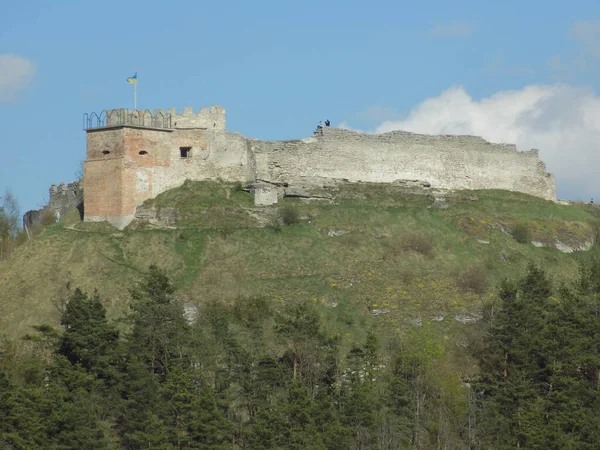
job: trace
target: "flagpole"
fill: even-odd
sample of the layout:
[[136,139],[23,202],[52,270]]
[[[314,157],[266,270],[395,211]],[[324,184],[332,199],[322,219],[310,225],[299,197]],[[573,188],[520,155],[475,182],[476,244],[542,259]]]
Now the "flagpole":
[[137,110],[137,78],[136,81],[134,84],[134,110]]

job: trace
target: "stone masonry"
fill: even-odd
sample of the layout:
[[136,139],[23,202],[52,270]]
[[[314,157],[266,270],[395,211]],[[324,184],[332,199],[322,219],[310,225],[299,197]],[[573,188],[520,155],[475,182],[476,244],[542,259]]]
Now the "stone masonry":
[[305,139],[292,141],[261,141],[226,131],[224,108],[213,106],[194,113],[191,107],[178,114],[174,109],[139,112],[121,109],[108,111],[106,123],[101,126],[87,129],[87,159],[84,165],[85,221],[108,221],[119,228],[124,228],[133,219],[136,208],[146,200],[182,184],[186,179],[236,181],[250,186],[257,205],[275,204],[281,196],[343,182],[406,183],[439,189],[502,189],[521,192],[555,201],[555,184],[553,175],[547,173],[536,149],[520,153],[513,144],[493,144],[474,136],[431,136],[398,131],[377,135],[327,127]]
[[[61,217],[65,215],[67,211],[73,208],[77,208],[82,216],[83,214],[83,196],[82,183],[77,181],[67,184],[62,182],[58,185],[52,184],[49,190],[49,201],[45,208],[52,210],[57,217]],[[39,219],[44,208],[37,210],[31,210],[26,212],[23,217],[23,223],[24,227],[31,228]]]

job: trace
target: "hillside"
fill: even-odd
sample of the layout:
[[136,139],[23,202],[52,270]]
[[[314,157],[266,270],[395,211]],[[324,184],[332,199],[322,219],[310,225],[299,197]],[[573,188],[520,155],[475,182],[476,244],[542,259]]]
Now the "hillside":
[[351,448],[591,448],[598,441],[600,364],[597,348],[600,331],[597,324],[600,269],[595,242],[598,210],[592,205],[563,205],[520,194],[495,191],[442,193],[391,185],[345,184],[333,190],[298,193],[311,198],[287,198],[275,206],[258,208],[240,185],[209,182],[187,183],[139,207],[137,219],[123,232],[105,223],[81,223],[75,210],[20,247],[0,265],[0,444],[19,448],[113,448],[304,448],[345,450]]
[[[593,240],[597,209],[588,205],[566,206],[521,194],[498,191],[468,191],[442,195],[393,185],[348,184],[326,194],[330,199],[287,198],[273,207],[254,208],[251,196],[238,185],[212,182],[187,182],[181,187],[164,193],[138,209],[139,218],[121,233],[107,224],[80,223],[74,213],[46,229],[43,235],[21,246],[8,261],[0,261],[0,323],[3,333],[14,338],[29,332],[29,326],[40,323],[58,324],[59,314],[56,305],[74,286],[90,292],[97,288],[112,317],[118,317],[126,307],[127,291],[153,263],[167,270],[189,307],[212,299],[229,302],[238,297],[260,295],[275,303],[299,299],[311,299],[328,307],[330,314],[349,333],[360,333],[376,322],[387,333],[429,320],[451,324],[471,322],[480,318],[485,305],[494,302],[494,288],[500,279],[520,273],[530,261],[542,263],[558,283],[577,274],[577,260],[592,252],[567,253],[559,252],[590,248]],[[518,243],[510,233],[529,233]]]

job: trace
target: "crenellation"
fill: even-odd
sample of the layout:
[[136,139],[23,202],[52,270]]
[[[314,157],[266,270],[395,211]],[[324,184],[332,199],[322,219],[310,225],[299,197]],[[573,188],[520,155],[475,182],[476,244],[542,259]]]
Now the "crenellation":
[[179,114],[174,111],[169,110],[169,114],[171,115],[171,120],[174,128],[183,129],[201,129],[213,131],[225,131],[226,125],[225,112],[224,108],[215,105],[207,108],[202,108],[195,114],[192,107],[184,107],[183,113]]

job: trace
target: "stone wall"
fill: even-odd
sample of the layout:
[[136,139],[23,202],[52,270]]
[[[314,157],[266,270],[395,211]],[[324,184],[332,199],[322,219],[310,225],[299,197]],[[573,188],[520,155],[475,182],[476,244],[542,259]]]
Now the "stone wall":
[[218,131],[225,131],[226,127],[225,109],[219,106],[215,105],[214,106],[199,109],[198,113],[194,113],[193,108],[189,107],[185,107],[182,114],[177,113],[175,108],[168,109],[167,114],[169,114],[171,118],[171,124],[173,128],[178,128],[182,129],[189,128],[197,128]]
[[502,189],[522,192],[555,201],[555,184],[553,175],[547,173],[537,151],[518,152],[514,145],[492,144],[479,137],[467,136],[431,136],[398,131],[379,135],[365,134],[334,128],[324,128],[323,132],[303,140],[279,142],[250,141],[249,146],[255,158],[256,179],[275,184],[322,183],[326,180],[337,179],[353,182],[366,182],[389,183],[401,180],[418,180],[435,188],[446,189]]
[[[83,186],[81,182],[76,181],[68,184],[61,182],[58,186],[54,184],[49,188],[49,201],[45,208],[51,209],[59,218],[63,216],[72,208],[77,208],[83,217]],[[37,210],[31,210],[26,212],[23,217],[23,225],[30,228],[39,220],[41,213],[44,208]]]

